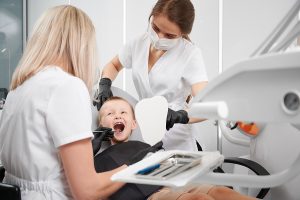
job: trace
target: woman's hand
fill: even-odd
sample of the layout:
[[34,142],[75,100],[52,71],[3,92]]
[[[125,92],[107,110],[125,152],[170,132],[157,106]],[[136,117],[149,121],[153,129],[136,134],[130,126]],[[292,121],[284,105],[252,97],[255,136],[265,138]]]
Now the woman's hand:
[[168,111],[166,123],[166,129],[168,130],[173,127],[175,123],[187,124],[189,121],[189,119],[187,111],[183,110],[175,111],[169,108],[168,107]]
[[101,78],[99,84],[98,93],[96,93],[96,97],[97,96],[93,101],[93,105],[98,107],[97,108],[99,111],[101,107],[105,101],[109,98],[113,96],[113,94],[111,90],[112,81],[108,78]]

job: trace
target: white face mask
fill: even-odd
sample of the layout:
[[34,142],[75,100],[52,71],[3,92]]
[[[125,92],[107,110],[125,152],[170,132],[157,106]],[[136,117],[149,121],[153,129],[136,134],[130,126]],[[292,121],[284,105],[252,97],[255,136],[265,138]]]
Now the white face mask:
[[151,41],[152,44],[155,49],[162,50],[168,50],[174,47],[178,42],[181,38],[181,37],[173,39],[161,38],[158,37],[157,33],[153,30],[152,25],[149,25],[149,27],[148,31]]

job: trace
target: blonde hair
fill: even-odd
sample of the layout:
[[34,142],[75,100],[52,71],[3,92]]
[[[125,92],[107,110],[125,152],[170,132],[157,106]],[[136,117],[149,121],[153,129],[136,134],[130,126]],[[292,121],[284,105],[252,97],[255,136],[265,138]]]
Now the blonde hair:
[[46,11],[40,18],[33,31],[32,35],[27,44],[25,51],[13,75],[11,86],[12,91],[28,79],[49,65],[57,64],[62,62],[63,66],[59,67],[65,67],[69,73],[83,80],[90,92],[92,88],[97,63],[96,56],[96,48],[95,29],[89,17],[82,10],[70,5],[60,5],[52,8]]
[[[121,97],[117,96],[113,96],[109,98],[103,103],[102,107],[105,103],[112,101],[116,101],[117,100],[126,102],[130,107],[131,110],[133,115],[133,119],[135,120],[135,112],[133,106],[125,99]],[[98,112],[98,124],[100,127],[101,117],[102,117],[101,114],[101,110],[102,106]]]

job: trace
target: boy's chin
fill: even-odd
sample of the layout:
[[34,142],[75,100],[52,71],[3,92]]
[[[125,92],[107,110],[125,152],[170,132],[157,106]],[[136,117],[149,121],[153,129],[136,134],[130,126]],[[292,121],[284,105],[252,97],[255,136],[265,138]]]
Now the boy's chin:
[[121,137],[123,138],[119,137],[113,137],[111,141],[115,144],[122,143],[128,141],[128,137],[125,138]]

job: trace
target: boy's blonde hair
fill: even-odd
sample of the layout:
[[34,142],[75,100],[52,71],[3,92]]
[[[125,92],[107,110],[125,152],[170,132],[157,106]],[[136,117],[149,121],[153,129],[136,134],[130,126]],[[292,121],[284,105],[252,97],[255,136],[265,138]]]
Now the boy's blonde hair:
[[85,82],[85,83],[90,92],[94,81],[94,77],[97,63],[96,58],[96,48],[95,29],[89,17],[82,10],[70,5],[62,5],[51,8],[44,13],[39,20],[34,29],[31,37],[29,40],[23,55],[14,73],[10,87],[12,90],[16,88],[28,79],[43,69],[48,65],[53,65],[60,61],[67,67],[68,72],[81,79]]
[[[133,115],[133,119],[135,120],[135,114],[133,106],[125,99],[121,97],[117,96],[113,96],[111,97],[105,101],[103,105],[108,102],[110,101],[119,100],[126,102],[130,107]],[[98,124],[100,127],[101,118],[101,107],[98,113]]]

